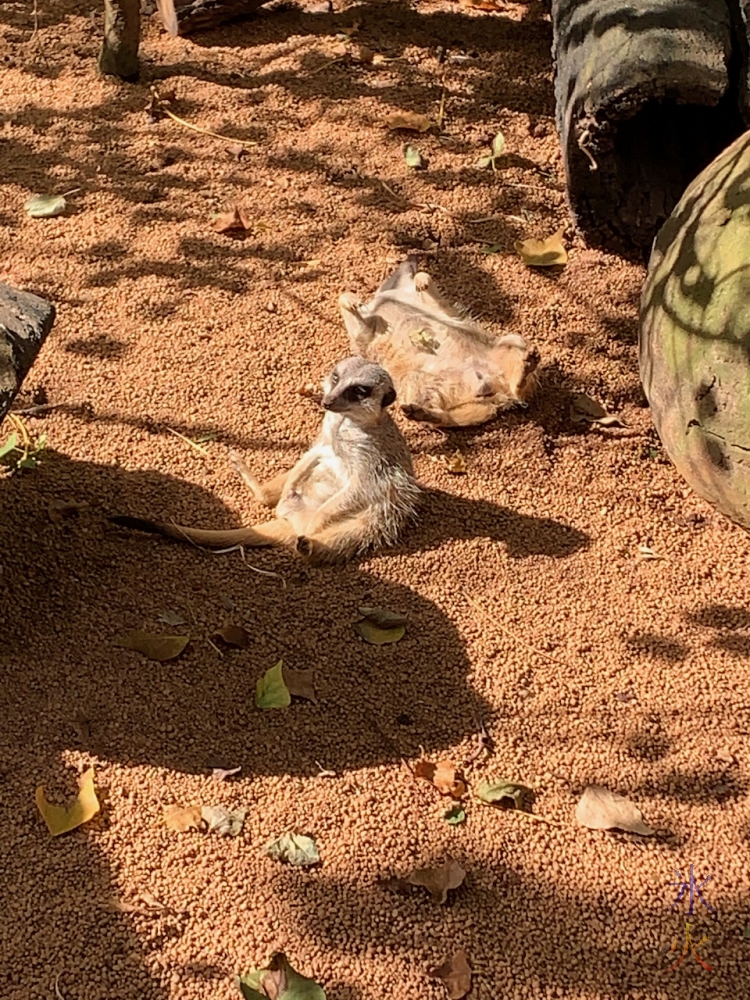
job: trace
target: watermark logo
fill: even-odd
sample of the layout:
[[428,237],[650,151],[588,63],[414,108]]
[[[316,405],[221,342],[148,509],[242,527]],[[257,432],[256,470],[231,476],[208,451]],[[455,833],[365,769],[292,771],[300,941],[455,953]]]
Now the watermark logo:
[[689,864],[689,879],[685,881],[680,871],[675,870],[676,874],[681,881],[677,882],[669,882],[668,885],[679,887],[679,891],[671,909],[674,909],[682,900],[687,891],[689,894],[689,899],[688,916],[693,916],[696,896],[711,913],[716,913],[715,909],[706,901],[702,894],[701,890],[712,877],[710,875],[699,884],[697,882],[693,872],[693,864]]
[[[710,875],[699,882],[694,875],[694,866],[690,863],[687,880],[678,869],[674,871],[679,881],[668,882],[667,885],[676,887],[678,891],[670,910],[680,906],[686,897],[688,902],[687,917],[693,917],[696,904],[699,900],[711,914],[716,914],[715,908],[704,898],[702,890],[711,879]],[[702,967],[708,971],[712,971],[712,967],[699,955],[697,949],[707,942],[708,937],[705,933],[696,944],[691,938],[690,919],[686,920],[685,941],[681,957],[664,971],[670,971],[676,969],[691,953]],[[677,939],[675,938],[669,953],[675,952],[677,947]]]
[[[708,936],[704,934],[700,941],[697,944],[692,941],[690,931],[690,922],[688,919],[686,926],[685,942],[682,954],[679,960],[667,968],[666,972],[676,969],[688,955],[692,950],[692,953],[701,966],[708,971],[712,971],[712,967],[699,956],[697,949],[708,940]],[[675,939],[669,953],[675,952],[677,945],[677,939]]]

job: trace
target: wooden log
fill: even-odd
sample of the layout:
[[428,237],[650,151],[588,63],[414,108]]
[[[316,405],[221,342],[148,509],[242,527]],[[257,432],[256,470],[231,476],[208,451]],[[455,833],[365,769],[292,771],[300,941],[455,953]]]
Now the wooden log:
[[99,57],[99,68],[102,73],[114,75],[126,80],[137,80],[140,70],[138,55],[140,37],[140,0],[104,0],[104,38]]
[[229,21],[249,15],[269,0],[157,0],[160,17],[169,34],[183,36],[196,31],[211,29]]
[[640,257],[647,255],[658,230],[672,210],[689,182],[744,130],[738,93],[741,68],[737,29],[725,0],[562,0],[552,0],[557,125],[563,148],[568,200],[574,221],[589,243]]
[[0,281],[0,422],[4,418],[30,368],[53,325],[55,317],[55,306],[32,293],[18,291]]

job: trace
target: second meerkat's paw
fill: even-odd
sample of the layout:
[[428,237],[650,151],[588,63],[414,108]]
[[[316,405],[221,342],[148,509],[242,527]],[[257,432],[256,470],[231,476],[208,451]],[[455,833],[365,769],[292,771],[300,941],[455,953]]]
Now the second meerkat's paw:
[[340,294],[338,301],[340,308],[358,315],[362,303],[354,293],[347,292]]
[[414,276],[414,284],[416,292],[425,292],[431,290],[433,283],[430,275],[423,271],[418,271]]

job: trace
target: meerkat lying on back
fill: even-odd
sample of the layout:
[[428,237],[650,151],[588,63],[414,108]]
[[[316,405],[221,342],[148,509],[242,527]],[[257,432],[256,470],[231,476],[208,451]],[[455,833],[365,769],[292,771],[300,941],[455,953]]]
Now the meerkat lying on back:
[[462,306],[449,304],[441,295],[429,275],[417,269],[415,261],[410,259],[400,265],[380,287],[370,302],[361,305],[353,295],[346,293],[338,299],[353,352],[382,364],[392,377],[398,391],[401,409],[408,418],[446,426],[470,426],[487,422],[501,410],[526,403],[536,387],[535,371],[540,356],[518,335],[507,335],[497,339],[478,325]]
[[226,530],[205,530],[123,516],[111,518],[115,523],[214,548],[239,545],[252,547],[279,546],[294,550],[316,563],[350,558],[371,549],[395,544],[404,525],[414,517],[419,490],[414,477],[410,452],[386,409],[397,399],[391,378],[383,368],[359,357],[348,358],[336,365],[324,382],[322,404],[326,412],[321,430],[315,442],[292,469],[261,485],[238,455],[232,453],[233,464],[258,501],[276,510],[274,519],[253,526]]

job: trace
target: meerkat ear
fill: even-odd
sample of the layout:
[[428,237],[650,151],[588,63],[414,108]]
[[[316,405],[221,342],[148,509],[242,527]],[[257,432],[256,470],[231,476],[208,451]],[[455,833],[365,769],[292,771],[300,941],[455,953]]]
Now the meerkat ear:
[[395,402],[396,398],[396,393],[395,389],[391,388],[384,395],[382,399],[382,408],[384,409],[391,405]]

